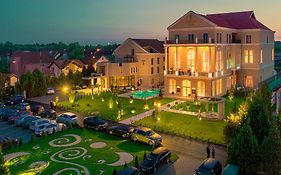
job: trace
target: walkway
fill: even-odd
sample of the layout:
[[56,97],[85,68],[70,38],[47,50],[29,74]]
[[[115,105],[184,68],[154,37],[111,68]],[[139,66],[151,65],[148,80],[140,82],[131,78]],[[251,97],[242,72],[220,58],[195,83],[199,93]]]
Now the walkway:
[[[154,109],[147,111],[143,113],[139,114],[127,119],[121,121],[118,123],[129,125],[146,117],[151,116],[154,110]],[[173,106],[177,104],[183,103],[185,101],[180,100],[176,100],[174,101],[173,101],[167,104],[163,105],[159,107],[159,112],[162,111],[166,110]],[[169,106],[171,107],[168,107]]]

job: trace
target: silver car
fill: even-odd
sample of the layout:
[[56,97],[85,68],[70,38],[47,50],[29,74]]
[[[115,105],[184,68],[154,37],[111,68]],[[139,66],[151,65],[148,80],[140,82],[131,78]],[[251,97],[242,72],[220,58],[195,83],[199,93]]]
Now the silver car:
[[[50,123],[50,121],[46,119],[37,119],[39,120],[32,121],[29,126],[30,131],[31,130],[35,130],[35,128],[41,126],[42,125],[46,125],[44,124]],[[53,123],[56,121],[51,122]]]
[[16,126],[23,126],[24,122],[26,118],[30,118],[33,116],[29,115],[24,115],[22,116],[21,116],[17,119],[15,121]]
[[57,123],[53,124],[49,123],[49,124],[42,125],[38,127],[35,128],[35,135],[42,136],[44,132],[45,133],[48,134],[53,134],[54,132],[58,132],[63,130],[63,128],[67,128],[67,127],[65,124],[61,123]]
[[60,116],[57,117],[57,122],[63,122],[61,123],[76,125],[77,123],[77,118],[76,114],[72,113],[68,112],[70,113],[65,113],[60,115]]

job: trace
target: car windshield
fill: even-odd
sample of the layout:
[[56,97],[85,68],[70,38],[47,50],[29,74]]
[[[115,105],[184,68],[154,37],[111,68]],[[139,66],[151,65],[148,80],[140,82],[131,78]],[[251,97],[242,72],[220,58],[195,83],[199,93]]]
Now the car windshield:
[[150,130],[146,132],[147,137],[148,136],[151,136],[155,134],[156,133],[152,130]]
[[44,125],[40,126],[37,128],[42,129],[47,125]]
[[76,115],[71,115],[68,117],[72,118],[76,118]]

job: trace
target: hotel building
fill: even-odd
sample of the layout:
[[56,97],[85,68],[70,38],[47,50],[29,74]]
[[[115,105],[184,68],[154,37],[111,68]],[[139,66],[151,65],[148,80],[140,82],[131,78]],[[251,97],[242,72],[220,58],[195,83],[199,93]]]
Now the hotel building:
[[165,41],[164,47],[165,49],[165,68],[164,75],[165,95],[170,97],[183,98],[192,98],[195,96],[205,96],[212,97],[225,95],[232,85],[240,85],[250,89],[257,88],[259,83],[271,77],[275,74],[274,67],[274,31],[271,30],[256,19],[254,12],[250,11],[242,12],[203,15],[190,11],[168,27],[169,39]]

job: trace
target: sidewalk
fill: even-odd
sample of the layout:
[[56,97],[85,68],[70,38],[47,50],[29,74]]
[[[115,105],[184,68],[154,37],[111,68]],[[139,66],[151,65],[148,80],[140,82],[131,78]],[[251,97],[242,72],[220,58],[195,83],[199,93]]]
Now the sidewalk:
[[[139,114],[127,119],[121,121],[118,123],[129,125],[133,123],[146,117],[151,116],[154,110],[154,109],[147,111],[143,113]],[[175,103],[179,103],[178,104],[185,102],[181,100],[176,100],[174,101],[173,101],[167,104],[163,105],[159,107],[159,112],[162,111],[166,110],[175,105]],[[170,107],[167,106],[170,105]]]

